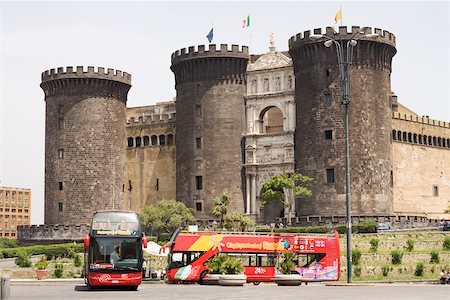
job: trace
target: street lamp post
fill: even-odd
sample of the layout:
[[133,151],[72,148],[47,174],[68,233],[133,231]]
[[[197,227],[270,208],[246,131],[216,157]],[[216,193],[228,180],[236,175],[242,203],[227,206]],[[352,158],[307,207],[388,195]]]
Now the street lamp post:
[[353,56],[353,49],[357,43],[357,39],[354,39],[357,34],[367,37],[375,37],[379,34],[365,34],[364,32],[366,28],[362,28],[359,32],[356,33],[344,44],[342,40],[337,41],[334,39],[325,35],[319,34],[310,35],[311,40],[327,39],[324,43],[325,47],[330,48],[334,43],[336,50],[343,94],[342,103],[344,106],[344,119],[345,141],[345,171],[346,193],[346,226],[347,248],[347,282],[352,283],[352,260],[351,237],[351,229],[352,225],[351,218],[350,183],[350,167],[349,144],[349,116],[348,111],[350,103],[350,72]]

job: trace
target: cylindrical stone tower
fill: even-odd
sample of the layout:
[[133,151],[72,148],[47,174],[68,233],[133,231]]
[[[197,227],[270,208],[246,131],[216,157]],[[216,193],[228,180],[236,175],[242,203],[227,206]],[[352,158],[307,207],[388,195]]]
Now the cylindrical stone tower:
[[88,223],[94,211],[104,209],[125,209],[123,192],[125,159],[125,114],[127,94],[131,86],[131,75],[117,70],[100,68],[88,67],[87,72],[78,66],[75,71],[71,66],[65,69],[61,68],[48,70],[42,73],[41,87],[45,93],[46,109],[45,168],[45,224],[73,224]]
[[197,51],[192,47],[179,50],[172,54],[172,63],[171,68],[175,75],[177,124],[176,155],[176,190],[177,200],[182,201],[189,207],[194,208],[197,219],[211,219],[213,206],[212,198],[228,191],[230,201],[229,212],[236,210],[242,212],[244,208],[242,176],[242,146],[241,141],[244,131],[244,97],[246,93],[246,68],[249,56],[248,48],[244,46],[240,49],[237,45],[233,45],[230,51],[226,45],[222,44],[220,49],[216,49],[216,45],[209,45],[209,51],[203,46],[199,46]]
[[[292,37],[289,41],[289,52],[293,60],[296,83],[296,109],[297,117],[295,137],[295,165],[296,171],[314,178],[312,188],[313,194],[312,198],[298,200],[297,209],[300,216],[320,215],[325,216],[345,216],[345,152],[344,107],[342,103],[342,88],[335,45],[329,48],[324,47],[325,38],[319,41],[313,41],[309,38],[310,30]],[[324,34],[319,28],[314,30],[313,34],[323,34],[341,43],[345,51],[347,43],[351,38],[358,40],[353,50],[353,61],[350,74],[351,84],[349,114],[349,126],[351,205],[353,215],[392,215],[392,189],[391,184],[392,156],[390,133],[392,126],[390,98],[391,90],[390,79],[392,59],[396,52],[394,35],[376,28],[374,32],[380,35],[376,38],[370,38],[360,33],[360,27],[353,27],[350,33],[346,27],[339,27],[339,33],[335,33],[329,26]],[[365,32],[370,33],[371,29],[366,27]]]

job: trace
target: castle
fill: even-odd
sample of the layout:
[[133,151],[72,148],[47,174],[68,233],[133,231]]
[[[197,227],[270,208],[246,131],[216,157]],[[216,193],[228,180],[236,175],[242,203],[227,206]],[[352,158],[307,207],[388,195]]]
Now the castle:
[[131,86],[131,75],[124,72],[92,67],[62,68],[48,70],[43,73],[41,86],[45,93],[46,109],[45,176],[45,224],[85,224],[96,209],[131,209],[137,211],[162,199],[177,199],[193,209],[198,220],[212,221],[212,198],[227,190],[231,198],[229,210],[245,213],[261,223],[271,223],[284,215],[280,204],[261,205],[262,184],[275,174],[299,172],[314,178],[311,198],[296,199],[293,223],[307,225],[343,223],[345,218],[345,157],[344,114],[341,83],[335,50],[309,38],[313,34],[324,34],[344,44],[358,35],[358,41],[353,51],[352,78],[349,112],[351,203],[352,215],[356,221],[369,217],[381,222],[426,222],[446,217],[444,211],[450,203],[450,123],[417,115],[400,104],[391,89],[390,78],[393,57],[396,53],[395,37],[392,33],[378,29],[363,29],[378,34],[377,38],[365,37],[359,27],[340,27],[336,34],[332,28],[316,29],[295,35],[289,39],[289,52],[278,52],[271,38],[268,54],[250,55],[246,46],[215,45],[192,47],[175,51],[171,57],[171,69],[175,76],[176,99],[150,106],[126,108],[127,94]]

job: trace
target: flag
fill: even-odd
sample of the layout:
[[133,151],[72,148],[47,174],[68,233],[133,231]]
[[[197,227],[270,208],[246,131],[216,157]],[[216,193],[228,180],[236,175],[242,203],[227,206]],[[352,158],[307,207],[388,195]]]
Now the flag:
[[250,25],[250,15],[248,15],[247,18],[246,18],[242,21],[243,23],[242,28],[249,27]]
[[213,28],[211,28],[211,29],[207,36],[206,36],[210,44],[212,42],[213,38]]
[[337,22],[342,19],[342,10],[341,8],[336,12],[335,17],[335,23],[339,23]]

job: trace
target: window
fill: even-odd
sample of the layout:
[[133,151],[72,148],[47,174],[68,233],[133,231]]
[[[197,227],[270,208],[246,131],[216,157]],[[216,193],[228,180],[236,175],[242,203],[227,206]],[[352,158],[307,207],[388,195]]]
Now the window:
[[165,135],[161,135],[159,136],[160,146],[164,146],[165,144]]
[[202,190],[202,176],[197,176],[195,177],[196,181],[196,190]]
[[334,184],[335,182],[334,169],[332,168],[330,169],[326,169],[326,176],[327,184]]
[[157,178],[156,181],[156,191],[159,191],[159,178]]
[[139,147],[141,147],[141,137],[136,137],[136,145],[137,149]]
[[59,159],[63,159],[64,157],[64,149],[58,149],[58,157]]
[[198,118],[202,117],[202,109],[201,105],[195,105],[195,111],[196,117],[200,117]]
[[197,211],[201,212],[202,210],[202,202],[196,202],[195,204],[196,208],[196,212]]
[[332,140],[333,136],[332,130],[325,130],[324,132],[324,136],[325,140]]
[[64,129],[64,120],[61,118],[59,118],[58,121],[58,129],[60,130]]
[[202,149],[202,137],[198,137],[200,138],[196,138],[196,149]]
[[434,197],[438,197],[439,195],[439,187],[436,185],[434,185],[433,188],[433,195]]
[[143,145],[145,146],[149,146],[149,139],[150,141],[149,136],[144,136],[143,139]]
[[24,202],[24,207],[28,207],[28,202],[26,199]]
[[134,139],[131,137],[130,136],[127,140],[127,146],[129,147],[133,147],[134,143]]
[[152,135],[151,138],[151,145],[157,145],[157,136],[156,135]]
[[58,210],[59,212],[63,212],[63,204],[64,203],[60,202],[58,204]]
[[63,182],[58,182],[59,190],[63,190]]
[[173,145],[174,143],[174,136],[173,134],[169,134],[167,137],[167,145]]
[[330,69],[326,69],[326,76],[329,77],[331,72],[331,70]]

